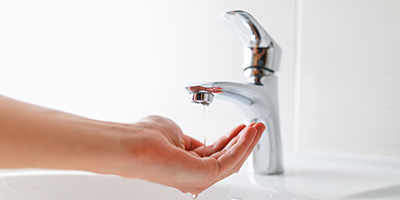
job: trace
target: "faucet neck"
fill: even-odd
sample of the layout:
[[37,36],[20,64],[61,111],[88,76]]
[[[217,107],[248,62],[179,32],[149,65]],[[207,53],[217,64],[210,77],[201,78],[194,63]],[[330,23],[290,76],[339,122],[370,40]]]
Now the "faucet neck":
[[[272,61],[273,57],[271,49],[271,47],[263,48],[253,47],[255,48],[252,48],[244,49],[244,62],[245,60],[244,66],[249,66],[244,68],[244,73],[245,81],[250,84],[261,85],[263,85],[261,80],[263,76],[268,76],[274,73],[274,71],[272,65]],[[249,59],[251,63],[246,63]]]

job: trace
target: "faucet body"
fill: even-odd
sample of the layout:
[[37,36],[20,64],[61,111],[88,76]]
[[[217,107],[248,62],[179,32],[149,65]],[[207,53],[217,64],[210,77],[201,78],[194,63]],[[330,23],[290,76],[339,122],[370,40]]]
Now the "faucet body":
[[[260,174],[278,174],[283,172],[282,152],[280,132],[280,127],[277,92],[277,77],[274,75],[270,75],[262,80],[263,85],[245,84],[226,82],[217,82],[212,85],[223,88],[223,93],[217,94],[217,97],[231,101],[238,105],[244,115],[245,120],[250,123],[253,122],[261,122],[266,125],[266,129],[257,145],[253,151],[251,164],[253,172]],[[247,98],[251,104],[246,103],[241,100],[243,97]]]
[[266,32],[251,15],[243,11],[233,11],[222,14],[222,17],[235,32],[246,48],[245,55],[249,59],[251,63],[245,62],[244,73],[246,79],[245,83],[225,82],[216,82],[208,83],[192,86],[188,86],[187,89],[192,95],[192,102],[209,105],[212,101],[214,96],[217,98],[228,100],[233,102],[239,106],[243,113],[246,121],[250,123],[255,122],[261,122],[266,125],[266,129],[257,145],[253,151],[251,164],[253,172],[260,174],[278,174],[283,172],[282,151],[280,132],[280,128],[278,102],[278,87],[277,78],[273,73],[278,70],[281,52],[280,48],[277,44]]
[[283,172],[282,151],[280,132],[280,128],[277,92],[277,77],[272,74],[262,79],[262,85],[237,83],[233,82],[215,82],[202,84],[200,85],[206,88],[221,88],[221,92],[215,94],[216,98],[230,101],[235,103],[242,111],[245,119],[248,123],[257,122],[261,122],[266,125],[266,129],[257,145],[253,151],[252,157],[251,168],[254,173],[261,174],[278,174]]

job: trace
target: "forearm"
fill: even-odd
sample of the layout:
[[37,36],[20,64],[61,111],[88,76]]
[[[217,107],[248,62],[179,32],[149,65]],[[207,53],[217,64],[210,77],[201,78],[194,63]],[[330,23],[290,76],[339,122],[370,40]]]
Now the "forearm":
[[39,168],[68,169],[94,171],[100,172],[106,169],[108,164],[112,164],[112,159],[117,159],[113,152],[117,152],[120,148],[118,135],[113,134],[107,129],[112,129],[113,124],[88,119],[63,112],[37,106],[17,101],[6,97],[0,96],[0,168]]

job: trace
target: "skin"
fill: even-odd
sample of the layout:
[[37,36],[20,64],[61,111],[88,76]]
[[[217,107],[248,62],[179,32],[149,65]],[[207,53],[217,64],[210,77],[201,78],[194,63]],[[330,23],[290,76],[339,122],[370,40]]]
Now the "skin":
[[114,174],[126,177],[143,179],[177,188],[183,192],[198,194],[212,185],[238,171],[252,151],[266,127],[260,123],[255,123],[248,125],[239,125],[226,135],[217,140],[214,144],[207,146],[206,151],[202,143],[184,134],[178,125],[168,118],[153,115],[145,117],[132,124],[114,123],[94,120],[67,113],[22,102],[0,95],[0,168],[34,168],[80,170],[104,174]]

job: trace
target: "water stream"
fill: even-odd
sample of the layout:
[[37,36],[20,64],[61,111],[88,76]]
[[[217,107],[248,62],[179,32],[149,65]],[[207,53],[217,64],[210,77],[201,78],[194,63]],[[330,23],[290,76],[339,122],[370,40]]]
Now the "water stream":
[[207,137],[207,129],[208,113],[208,104],[203,104],[204,117],[203,121],[204,119],[204,125],[203,129],[204,127],[203,133],[204,149],[203,157],[207,156],[206,155]]

